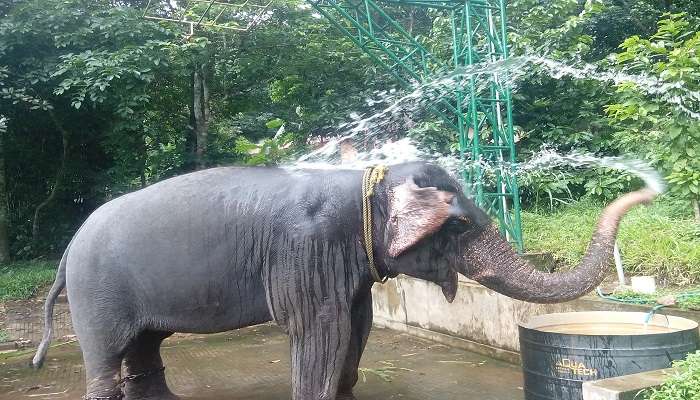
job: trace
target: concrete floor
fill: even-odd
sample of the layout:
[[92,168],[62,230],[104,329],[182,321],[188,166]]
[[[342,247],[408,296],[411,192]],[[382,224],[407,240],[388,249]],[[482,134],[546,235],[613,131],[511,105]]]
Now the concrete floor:
[[[382,400],[391,399],[414,400],[463,400],[467,399],[492,400],[522,400],[522,376],[519,367],[385,329],[374,329],[361,365],[363,372],[355,392],[359,400]],[[170,388],[185,399],[198,400],[277,400],[290,398],[288,344],[287,337],[276,327],[268,324],[215,335],[177,335],[164,342],[162,353],[167,368],[166,373]],[[0,400],[39,399],[78,399],[83,395],[84,381],[81,356],[77,344],[73,342],[50,349],[46,364],[41,371],[33,371],[27,367],[31,354],[0,357]]]

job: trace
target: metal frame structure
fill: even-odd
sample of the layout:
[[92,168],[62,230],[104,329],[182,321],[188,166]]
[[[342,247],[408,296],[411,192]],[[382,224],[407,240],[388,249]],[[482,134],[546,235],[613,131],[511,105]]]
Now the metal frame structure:
[[[377,64],[383,67],[404,87],[411,88],[413,83],[430,81],[440,72],[485,63],[492,63],[508,60],[506,0],[307,0],[313,7],[358,46]],[[512,116],[512,102],[507,72],[497,71],[489,74],[479,74],[479,78],[472,76],[452,93],[447,93],[430,106],[431,111],[458,133],[460,155],[469,167],[464,169],[462,174],[468,193],[483,208],[498,220],[501,233],[512,242],[518,251],[523,251],[520,210],[519,189],[515,174],[516,153]],[[189,37],[200,26],[245,31],[261,20],[273,0],[181,0],[176,8],[169,5],[170,0],[149,0],[143,14],[144,18],[182,23],[189,26]],[[437,12],[450,22],[451,33],[444,40],[450,43],[452,52],[449,56],[437,56],[423,44],[393,15],[407,7],[416,7]],[[492,175],[482,167],[483,163],[496,166]],[[235,24],[237,16],[248,22],[244,27]]]
[[[504,61],[508,59],[506,0],[308,0],[312,6],[367,54],[374,62],[383,67],[404,87],[410,88],[412,83],[430,81],[438,71],[485,63]],[[462,86],[441,98],[430,108],[458,133],[460,154],[463,159],[474,161],[462,172],[466,186],[477,203],[498,219],[501,233],[511,241],[518,251],[523,251],[520,209],[519,189],[515,174],[516,154],[512,115],[512,102],[507,73],[503,71],[479,75],[478,80],[473,76]],[[444,39],[451,42],[451,57],[439,57],[433,54],[394,17],[391,12],[403,7],[418,7],[433,10],[451,21],[451,36]],[[497,166],[491,176],[481,166],[483,162]]]
[[[143,17],[147,19],[176,22],[189,26],[189,36],[193,36],[195,28],[201,26],[241,31],[247,31],[260,21],[273,0],[265,0],[261,3],[255,0],[245,0],[234,2],[230,2],[226,0],[185,0],[182,6],[162,8],[163,0],[149,0],[144,10]],[[248,20],[246,26],[241,26],[232,21],[226,21],[222,22],[222,18],[229,16],[236,12]]]

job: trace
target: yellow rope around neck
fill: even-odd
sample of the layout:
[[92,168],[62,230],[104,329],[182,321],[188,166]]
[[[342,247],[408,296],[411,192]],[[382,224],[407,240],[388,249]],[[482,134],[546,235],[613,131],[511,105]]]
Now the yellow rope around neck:
[[371,199],[377,184],[383,180],[388,168],[382,164],[377,166],[370,167],[365,170],[362,183],[362,201],[363,223],[365,249],[367,254],[369,270],[373,279],[377,282],[384,283],[389,277],[381,278],[374,261],[372,229],[372,214]]

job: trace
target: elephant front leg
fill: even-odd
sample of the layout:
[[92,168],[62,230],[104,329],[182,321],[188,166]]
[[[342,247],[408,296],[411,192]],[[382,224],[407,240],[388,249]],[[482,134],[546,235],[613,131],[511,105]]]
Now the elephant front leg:
[[292,400],[335,400],[350,341],[350,331],[351,327],[349,311],[339,315],[334,311],[330,313],[330,309],[324,306],[325,310],[321,311],[316,318],[295,324],[289,325],[302,325],[302,329],[294,329],[290,326],[292,381]]
[[341,375],[338,391],[337,400],[354,400],[353,389],[358,380],[358,368],[371,328],[373,315],[372,308],[372,301],[371,292],[369,292],[362,299],[358,299],[353,306],[351,317],[351,336],[348,350]]

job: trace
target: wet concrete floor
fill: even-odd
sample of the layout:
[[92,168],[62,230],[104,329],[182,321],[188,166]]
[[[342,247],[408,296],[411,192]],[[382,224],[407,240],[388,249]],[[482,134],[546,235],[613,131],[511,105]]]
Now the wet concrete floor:
[[[452,400],[460,399],[501,400],[522,399],[522,376],[518,367],[471,353],[385,329],[373,329],[362,363],[362,374],[355,391],[358,400],[400,399],[405,400]],[[290,398],[288,339],[276,326],[266,324],[215,335],[177,335],[164,342],[162,352],[166,368],[166,375],[170,388],[185,399],[198,400],[277,400]],[[32,354],[7,356],[0,355],[0,400],[36,399],[78,399],[83,395],[84,379],[82,360],[77,344],[72,342],[50,349],[45,367],[37,372],[27,367]]]

